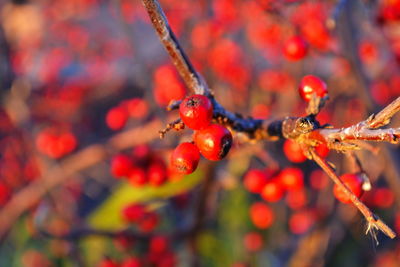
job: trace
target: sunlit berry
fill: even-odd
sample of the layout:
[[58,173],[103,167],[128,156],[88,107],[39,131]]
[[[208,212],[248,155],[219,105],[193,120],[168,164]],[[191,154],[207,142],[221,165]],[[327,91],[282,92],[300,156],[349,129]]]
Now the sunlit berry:
[[146,172],[141,168],[134,168],[130,170],[128,177],[129,182],[134,186],[142,186],[147,183],[147,181]]
[[190,128],[195,130],[199,130],[204,128],[208,126],[211,122],[212,117],[213,113],[213,107],[211,102],[209,98],[203,95],[193,95],[184,99],[180,105],[179,108],[180,117],[185,124]]
[[261,195],[261,197],[265,200],[269,202],[276,202],[280,200],[283,196],[285,192],[284,189],[280,183],[278,179],[274,178],[266,183],[262,190]]
[[[358,174],[352,174],[348,173],[350,174],[345,174],[340,177],[340,179],[348,188],[350,190],[354,193],[353,194],[359,198],[363,193],[364,192],[362,188],[363,182],[363,181],[362,177]],[[340,189],[338,185],[335,184],[333,190],[334,196],[340,201],[344,203],[351,203],[351,201],[349,197]]]
[[127,110],[123,107],[118,106],[109,110],[106,115],[106,123],[109,128],[113,130],[118,130],[122,129],[125,125],[128,119],[128,114]]
[[304,175],[302,170],[298,168],[294,167],[290,167],[282,170],[279,176],[279,180],[284,189],[289,190],[298,190],[304,187]]
[[112,158],[111,165],[111,172],[113,176],[117,178],[124,177],[128,176],[129,175],[132,168],[133,164],[131,157],[128,156],[123,154],[118,154]]
[[303,151],[300,145],[296,142],[290,139],[286,139],[284,143],[283,148],[284,153],[288,160],[294,163],[301,163],[305,161],[307,159],[303,152]]
[[304,58],[307,53],[308,48],[307,44],[304,39],[300,36],[294,36],[290,38],[284,43],[284,47],[283,49],[285,57],[290,60],[295,61],[299,60]]
[[195,171],[199,162],[200,158],[200,154],[199,150],[196,145],[193,144],[188,142],[185,142],[178,145],[173,152],[171,156],[171,163],[172,167],[176,172],[185,174],[189,174]]
[[302,99],[308,102],[311,100],[313,94],[315,93],[317,97],[322,97],[326,96],[328,92],[327,89],[326,83],[316,76],[312,75],[307,75],[302,78],[299,88],[299,93]]
[[199,149],[201,154],[207,159],[215,161],[223,159],[228,153],[232,145],[232,136],[229,130],[223,126],[218,124],[213,124],[201,130],[195,132],[194,139],[195,143]]
[[262,170],[258,169],[252,169],[247,172],[244,177],[243,182],[244,186],[249,192],[254,193],[261,193],[264,187],[267,182],[267,177],[266,173]]
[[250,210],[250,218],[253,223],[256,227],[261,229],[265,229],[271,226],[274,221],[275,217],[273,210],[266,204],[262,202],[256,202],[251,205]]

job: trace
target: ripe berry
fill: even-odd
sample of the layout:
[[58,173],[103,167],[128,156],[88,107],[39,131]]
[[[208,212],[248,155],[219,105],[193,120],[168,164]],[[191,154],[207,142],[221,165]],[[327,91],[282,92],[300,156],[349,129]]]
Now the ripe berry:
[[124,107],[117,106],[109,110],[106,115],[106,123],[109,128],[113,130],[119,130],[124,127],[128,119],[128,113]]
[[255,252],[260,250],[262,248],[263,244],[263,240],[261,234],[257,232],[248,232],[244,237],[244,245],[247,250],[251,252]]
[[167,171],[166,167],[163,162],[156,162],[158,161],[151,163],[149,167],[148,168],[147,173],[149,184],[156,187],[161,185],[164,184],[167,178]]
[[127,258],[122,262],[121,267],[141,267],[142,265],[141,261],[138,258],[134,257],[130,256],[132,257]]
[[164,236],[153,236],[150,241],[149,248],[150,252],[160,254],[168,250],[169,246],[169,240]]
[[249,192],[254,193],[261,193],[264,187],[267,182],[267,176],[265,172],[259,169],[252,169],[247,172],[244,177],[243,182],[244,186]]
[[114,177],[118,178],[122,177],[127,176],[129,175],[133,165],[132,160],[129,156],[122,154],[118,154],[112,158],[111,165],[111,172]]
[[289,221],[289,227],[291,232],[295,234],[302,234],[308,231],[315,221],[315,217],[313,213],[311,211],[307,210],[303,210],[295,213],[290,216]]
[[298,190],[304,187],[304,176],[302,170],[298,168],[294,167],[290,167],[282,170],[279,176],[279,178],[280,182],[284,189],[289,190]]
[[185,98],[180,105],[179,110],[182,121],[190,128],[195,130],[199,130],[207,127],[210,123],[212,118],[213,112],[213,107],[211,101],[206,96],[202,95],[192,95],[192,96]]
[[250,210],[250,216],[251,220],[255,226],[261,229],[265,229],[271,226],[273,222],[275,217],[274,213],[270,207],[266,204],[262,202],[256,202],[251,205]]
[[117,267],[119,266],[118,263],[117,263],[114,261],[110,259],[103,259],[98,265],[98,267]]
[[141,186],[147,183],[147,179],[145,171],[141,168],[133,168],[129,173],[128,178],[129,182],[134,186]]
[[284,43],[284,54],[286,58],[290,60],[295,61],[302,59],[306,54],[308,49],[307,44],[303,38],[299,36],[293,36]]
[[141,220],[143,219],[147,212],[145,206],[137,204],[131,204],[127,206],[122,210],[122,216],[125,221],[131,223],[136,223]]
[[[359,198],[363,193],[362,184],[363,186],[363,181],[362,177],[358,174],[345,174],[340,177],[340,179],[353,193],[355,195]],[[351,201],[349,197],[335,184],[333,190],[333,192],[336,198],[340,201],[344,203],[351,203]]]
[[226,156],[230,149],[232,144],[232,136],[229,130],[223,126],[218,124],[212,124],[209,126],[201,130],[195,132],[194,140],[202,155],[206,158],[210,160],[214,160],[215,161],[220,160]]
[[288,160],[294,163],[301,163],[303,162],[307,159],[303,152],[303,151],[300,145],[294,141],[290,139],[288,139],[284,142],[283,149],[284,153]]
[[299,88],[299,93],[302,99],[308,102],[312,99],[311,98],[314,93],[319,97],[323,97],[328,94],[326,83],[316,76],[312,75],[305,75],[301,81]]
[[272,202],[276,202],[280,200],[283,197],[284,193],[284,189],[277,178],[272,180],[268,181],[263,188],[261,194],[262,198],[267,201]]
[[148,233],[149,232],[153,231],[154,229],[158,224],[160,220],[159,216],[155,213],[151,212],[148,212],[143,219],[138,222],[138,227],[140,231]]
[[179,173],[188,174],[194,172],[197,167],[198,163],[200,159],[200,154],[199,150],[196,145],[193,144],[188,142],[184,142],[184,143],[179,144],[173,152],[171,156],[171,163],[173,170]]

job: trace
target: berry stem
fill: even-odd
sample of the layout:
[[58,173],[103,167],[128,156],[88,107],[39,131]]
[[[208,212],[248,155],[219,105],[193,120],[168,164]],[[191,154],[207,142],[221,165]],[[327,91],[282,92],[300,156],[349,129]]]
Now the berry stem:
[[392,239],[396,237],[396,235],[392,229],[387,225],[376,215],[363,203],[359,200],[339,178],[335,172],[329,164],[325,160],[318,156],[314,149],[310,149],[309,151],[311,154],[313,159],[328,175],[337,186],[344,192],[354,205],[363,215],[369,224],[368,229],[372,229],[371,226],[380,230],[386,235]]

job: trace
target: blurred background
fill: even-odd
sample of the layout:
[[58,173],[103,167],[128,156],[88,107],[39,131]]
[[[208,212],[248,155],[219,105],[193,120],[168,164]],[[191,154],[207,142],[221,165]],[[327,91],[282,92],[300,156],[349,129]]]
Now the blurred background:
[[[301,267],[328,266],[400,266],[400,244],[398,238],[391,240],[380,233],[365,235],[367,223],[354,206],[337,201],[332,191],[332,183],[316,164],[306,159],[295,143],[287,141],[247,143],[234,134],[235,143],[227,158],[219,162],[211,162],[202,158],[198,170],[186,177],[178,176],[169,170],[169,156],[179,142],[193,140],[191,129],[169,133],[160,141],[158,131],[180,116],[176,111],[167,112],[165,108],[171,100],[181,99],[191,93],[181,80],[151,25],[146,11],[140,0],[2,0],[0,6],[0,267],[97,266],[106,267],[125,266],[297,266]],[[284,116],[305,116],[306,103],[298,95],[299,82],[304,75],[313,74],[325,81],[328,87],[330,101],[317,118],[323,124],[344,127],[365,119],[372,113],[377,112],[400,95],[400,0],[367,1],[353,0],[322,1],[312,0],[159,0],[172,28],[190,59],[214,92],[217,100],[228,110],[261,119],[280,119]],[[335,165],[338,174],[366,172],[373,188],[362,195],[362,200],[400,235],[400,155],[396,146],[377,143],[356,153],[362,164],[362,169],[352,157],[321,147],[318,152]],[[257,175],[277,180],[292,177],[300,183],[296,188],[283,189],[272,199],[250,191],[243,181]],[[399,118],[395,117],[391,125],[399,126]]]

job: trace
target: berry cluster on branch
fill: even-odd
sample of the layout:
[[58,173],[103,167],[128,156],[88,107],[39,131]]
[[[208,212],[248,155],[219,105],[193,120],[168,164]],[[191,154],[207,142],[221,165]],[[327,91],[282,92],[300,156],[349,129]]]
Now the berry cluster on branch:
[[[329,149],[344,152],[362,148],[360,141],[382,141],[399,144],[400,128],[393,128],[381,129],[381,127],[388,125],[391,119],[400,109],[400,97],[377,114],[371,116],[366,120],[346,128],[336,129],[329,125],[320,125],[315,117],[323,107],[328,98],[326,84],[316,76],[305,76],[299,87],[299,92],[302,98],[308,102],[307,117],[288,117],[281,120],[260,120],[227,111],[214,97],[211,91],[202,77],[193,67],[170,27],[166,18],[160,6],[156,0],[143,0],[154,27],[162,43],[168,52],[175,66],[188,87],[196,94],[205,96],[212,102],[214,121],[227,127],[234,133],[241,133],[246,135],[248,140],[277,140],[283,138],[292,140],[300,145],[307,158],[316,162],[329,176],[335,184],[335,192],[343,200],[352,202],[361,212],[368,222],[368,231],[379,229],[392,239],[397,235],[366,206],[358,198],[360,194],[348,179],[340,179],[330,164],[315,152],[315,148],[321,144],[325,144]],[[288,56],[295,58],[306,52],[299,40],[291,40],[286,50]],[[169,109],[178,108],[181,102],[177,101],[170,104]],[[181,118],[184,124],[188,125],[181,113]],[[185,170],[192,167],[177,167]],[[171,125],[167,128],[176,128]]]

